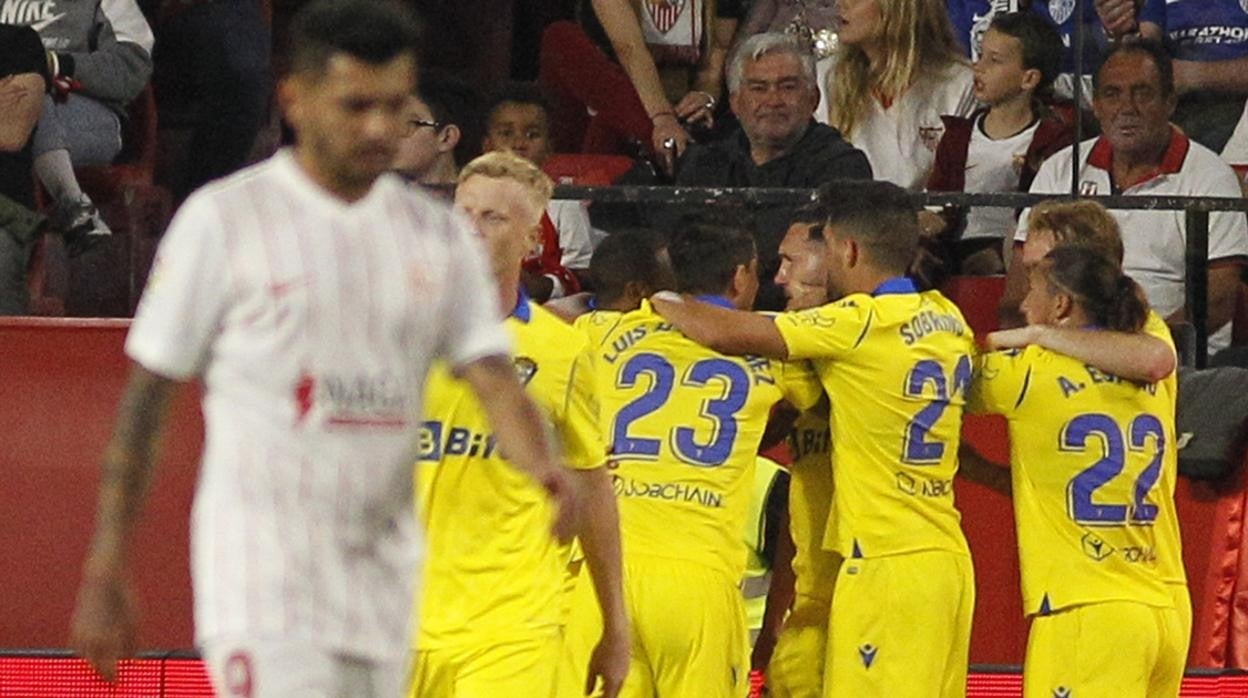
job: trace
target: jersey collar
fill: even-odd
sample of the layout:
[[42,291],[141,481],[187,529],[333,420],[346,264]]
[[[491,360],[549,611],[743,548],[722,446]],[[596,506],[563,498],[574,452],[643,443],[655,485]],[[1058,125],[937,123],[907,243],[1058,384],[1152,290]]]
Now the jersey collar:
[[697,300],[713,305],[731,310],[735,310],[736,306],[724,296],[720,294],[709,294],[696,296]]
[[532,315],[532,311],[529,297],[523,288],[519,288],[517,292],[517,299],[516,304],[509,316],[514,318],[525,324],[530,322]]
[[902,276],[898,276],[887,279],[874,289],[871,294],[872,296],[895,295],[902,294],[917,293],[918,289],[913,280],[908,277]]
[[[1125,190],[1145,183],[1163,175],[1172,175],[1180,172],[1190,148],[1190,139],[1180,130],[1171,124],[1171,134],[1169,142],[1157,167],[1136,180],[1114,185],[1120,190]],[[1110,173],[1112,178],[1113,150],[1111,143],[1102,135],[1095,142],[1088,156],[1087,164]]]

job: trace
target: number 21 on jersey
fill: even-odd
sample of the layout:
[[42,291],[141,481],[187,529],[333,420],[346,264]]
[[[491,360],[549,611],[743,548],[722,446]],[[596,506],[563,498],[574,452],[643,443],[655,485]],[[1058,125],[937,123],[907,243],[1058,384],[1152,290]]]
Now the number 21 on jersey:
[[973,373],[970,357],[962,354],[956,363],[952,376],[947,376],[944,369],[938,361],[928,359],[918,361],[906,376],[903,393],[908,397],[930,400],[908,423],[903,436],[901,462],[910,465],[933,465],[941,463],[944,457],[946,444],[938,440],[929,440],[929,435],[953,399],[965,394],[970,385]]

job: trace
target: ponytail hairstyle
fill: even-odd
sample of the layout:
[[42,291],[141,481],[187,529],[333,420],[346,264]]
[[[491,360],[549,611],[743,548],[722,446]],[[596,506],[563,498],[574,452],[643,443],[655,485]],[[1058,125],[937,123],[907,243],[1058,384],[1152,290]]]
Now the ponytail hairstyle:
[[1050,251],[1041,262],[1041,268],[1051,290],[1059,290],[1070,295],[1079,306],[1097,326],[1121,332],[1137,332],[1144,326],[1149,312],[1149,306],[1139,285],[1105,257],[1086,247],[1068,245],[1057,247]]

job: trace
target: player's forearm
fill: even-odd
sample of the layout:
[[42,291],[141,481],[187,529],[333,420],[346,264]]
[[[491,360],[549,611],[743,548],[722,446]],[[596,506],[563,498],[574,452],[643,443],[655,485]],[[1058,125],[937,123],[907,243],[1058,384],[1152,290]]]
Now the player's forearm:
[[537,478],[550,469],[558,466],[559,459],[540,411],[524,391],[509,360],[501,355],[477,360],[462,370],[463,378],[468,381],[484,409],[502,452],[509,462]]
[[97,510],[96,527],[87,558],[86,571],[88,575],[116,575],[126,563],[131,539],[150,481],[155,459],[155,444],[168,403],[176,383],[136,366],[132,370],[122,397],[115,429],[104,455]]
[[1009,469],[997,465],[983,456],[969,444],[964,441],[960,443],[959,454],[959,465],[958,476],[1004,495],[1008,497],[1012,495],[1012,483]]
[[660,292],[651,298],[652,306],[677,329],[694,341],[720,353],[732,355],[756,355],[771,358],[784,359],[788,357],[787,346],[771,318],[750,312],[723,308],[666,292]]
[[1142,333],[1131,333],[1063,327],[1044,326],[1038,328],[1036,344],[1056,352],[1070,356],[1103,371],[1119,376],[1128,380],[1152,383],[1162,380],[1176,369],[1177,359],[1173,351],[1164,341]]
[[586,500],[580,531],[580,538],[604,623],[604,634],[628,636],[628,622],[622,590],[622,558],[617,505],[610,478],[604,467],[580,473]]

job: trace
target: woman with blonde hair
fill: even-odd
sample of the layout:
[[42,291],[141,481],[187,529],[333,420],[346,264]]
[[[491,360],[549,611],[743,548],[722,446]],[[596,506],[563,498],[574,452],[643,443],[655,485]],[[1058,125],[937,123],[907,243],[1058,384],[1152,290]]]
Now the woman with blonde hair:
[[840,27],[836,62],[829,74],[826,92],[829,105],[827,121],[867,154],[876,177],[915,191],[923,188],[932,167],[937,145],[943,132],[942,115],[968,116],[975,106],[973,73],[955,38],[944,3],[940,0],[839,0]]

